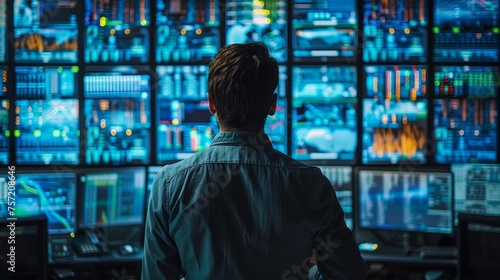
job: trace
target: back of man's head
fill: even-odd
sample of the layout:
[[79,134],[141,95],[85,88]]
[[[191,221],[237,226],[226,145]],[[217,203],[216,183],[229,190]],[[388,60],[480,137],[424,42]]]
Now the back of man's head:
[[263,128],[267,116],[273,99],[274,92],[277,86],[278,80],[278,66],[276,60],[272,58],[266,45],[261,42],[253,42],[255,43],[237,44],[233,44],[221,48],[209,65],[208,88],[208,93],[215,107],[218,121],[222,125],[226,127],[240,129],[247,127]]

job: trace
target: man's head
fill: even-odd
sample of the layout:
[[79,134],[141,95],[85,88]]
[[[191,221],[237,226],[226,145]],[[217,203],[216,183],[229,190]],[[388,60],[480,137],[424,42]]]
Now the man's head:
[[210,112],[216,115],[221,128],[233,130],[249,130],[256,131],[261,130],[264,126],[267,115],[274,115],[276,108],[276,97],[275,91],[278,81],[278,66],[276,60],[272,58],[266,45],[260,42],[241,44],[233,44],[221,48],[209,65],[208,84],[208,97],[210,105]]

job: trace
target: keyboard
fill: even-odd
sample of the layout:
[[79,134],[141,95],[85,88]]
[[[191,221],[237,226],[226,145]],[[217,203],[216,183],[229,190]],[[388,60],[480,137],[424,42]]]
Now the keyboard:
[[444,246],[424,246],[420,248],[420,258],[457,258],[458,252],[456,247]]

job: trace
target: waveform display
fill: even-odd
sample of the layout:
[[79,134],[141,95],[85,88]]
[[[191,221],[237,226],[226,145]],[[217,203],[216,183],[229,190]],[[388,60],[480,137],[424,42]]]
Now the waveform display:
[[18,62],[77,62],[78,58],[78,45],[77,0],[62,1],[50,0],[38,0],[28,1],[16,0],[14,3],[14,59]]
[[157,63],[167,62],[208,62],[214,57],[218,50],[220,45],[219,39],[220,37],[219,27],[220,23],[220,4],[218,0],[206,0],[200,1],[190,0],[186,1],[166,0],[161,0],[156,2],[157,10],[156,23],[157,21],[156,56]]
[[136,62],[134,63],[147,62],[149,59],[149,34],[148,30],[150,15],[150,0],[85,0],[85,15],[84,22],[86,27],[84,60],[88,63],[127,62]]
[[427,95],[427,83],[428,79],[426,66],[407,65],[403,66],[395,65],[388,65],[380,66],[365,66],[366,84],[366,96],[378,99],[395,100],[399,100],[403,99],[410,100],[416,100],[416,99]]
[[497,108],[497,102],[496,98],[481,99],[473,98],[466,99],[442,99],[434,100],[434,136],[436,144],[435,158],[438,163],[474,163],[495,162],[497,159],[497,125],[498,121]]
[[[16,173],[15,188],[16,189],[15,204],[15,213],[16,217],[24,217],[35,216],[44,214],[48,217],[48,234],[63,234],[75,232],[75,207],[76,177],[75,173],[58,173],[54,172],[36,173]],[[3,217],[7,216],[7,202],[8,198],[7,189],[7,183],[5,178],[1,178],[0,181],[0,211]]]
[[75,99],[53,99],[51,100],[17,100],[15,104],[15,128],[14,135],[16,139],[16,158],[18,164],[79,164],[79,150],[80,132],[78,128],[79,118],[79,102]]
[[[7,34],[7,11],[6,0],[0,0],[0,34]],[[7,58],[7,36],[0,36],[0,62],[5,62]]]
[[16,90],[16,97],[24,99],[52,99],[76,97],[77,88],[76,77],[79,68],[76,66],[45,67],[41,66],[19,66],[15,68]]
[[264,42],[269,48],[272,56],[279,62],[284,62],[287,58],[287,9],[288,1],[281,0],[259,1],[246,0],[242,1],[233,0],[225,1],[226,31],[226,44],[242,43],[258,41]]
[[490,66],[442,66],[438,67],[435,67],[434,76],[434,95],[442,97],[466,97],[487,98],[491,98],[498,95],[499,75],[499,68]]
[[0,100],[1,105],[0,108],[0,164],[5,164],[6,166],[9,162],[10,141],[9,139],[10,135],[9,124],[9,116],[10,102],[7,100]]
[[426,163],[427,126],[428,108],[426,100],[418,101],[403,100],[397,101],[393,100],[363,99],[363,111],[362,162],[365,164],[396,164],[405,161],[409,161],[422,163]]
[[500,34],[498,0],[486,1],[475,1],[461,0],[457,1],[443,0],[438,0],[434,2],[434,25],[432,28],[434,35],[434,61],[439,62],[498,62],[499,58],[499,51],[498,47]]
[[335,1],[323,1],[307,0],[294,3],[292,9],[292,40],[293,56],[295,61],[333,61],[344,60],[355,61],[357,44],[357,5],[355,0]]
[[427,31],[428,17],[427,15],[428,5],[426,0],[364,0],[363,5],[363,62],[427,62]]

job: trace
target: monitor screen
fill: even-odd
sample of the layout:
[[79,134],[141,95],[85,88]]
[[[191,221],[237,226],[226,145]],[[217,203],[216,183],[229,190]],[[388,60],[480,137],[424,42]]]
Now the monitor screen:
[[[0,0],[0,34],[7,34],[7,11],[6,0]],[[0,62],[5,62],[7,58],[7,37],[5,36],[1,36],[0,39]]]
[[357,15],[357,5],[355,0],[333,1],[300,0],[298,1],[293,1],[292,13],[292,40],[293,56],[295,61],[337,61],[339,60],[352,62],[356,60],[357,46],[357,30],[358,26]]
[[23,217],[36,216],[44,213],[47,217],[49,234],[65,234],[74,232],[75,228],[76,179],[75,172],[64,172],[55,169],[51,171],[27,173],[15,172],[15,201],[8,198],[13,195],[8,190],[8,181],[7,177],[0,178],[0,213],[2,217],[7,217],[9,213],[8,202],[14,202],[13,208],[15,217]]
[[85,114],[85,124],[87,131],[86,153],[85,157],[87,164],[110,164],[115,165],[149,163],[150,123],[150,77],[146,70],[132,67],[118,66],[115,67],[98,67],[99,71],[94,72],[92,67],[84,76]]
[[142,225],[144,218],[146,187],[146,167],[122,167],[114,169],[106,169],[84,170],[79,175],[79,184],[81,184],[79,192],[79,197],[81,202],[79,205],[78,228],[85,228],[130,225]]
[[5,97],[6,97],[8,89],[8,74],[7,67],[5,66],[0,66],[0,70],[2,73],[2,80],[0,84],[1,85],[0,98]]
[[286,87],[287,79],[288,79],[286,66],[280,65],[279,68],[279,78],[278,85],[276,91],[278,97],[276,111],[273,116],[268,116],[264,128],[264,130],[270,139],[274,149],[275,149],[283,153],[287,154],[287,110]]
[[453,185],[452,174],[448,172],[428,171],[420,171],[374,170],[360,169],[357,176],[358,200],[359,209],[356,214],[360,229],[367,229],[401,231],[451,234],[453,230]]
[[352,167],[348,166],[318,166],[322,172],[329,180],[335,190],[337,198],[344,212],[344,218],[347,225],[352,231],[353,228],[353,204],[352,197],[353,199],[352,190]]
[[478,1],[458,0],[454,1],[442,0],[437,0],[433,2],[434,6],[434,25],[432,29],[434,36],[434,61],[439,62],[498,62],[499,58],[499,33],[500,35],[498,0],[484,1]]
[[79,130],[79,101],[75,99],[28,100],[21,100],[17,99],[15,105],[15,129],[14,133],[16,146],[16,159],[18,164],[79,164],[79,159],[80,132]]
[[21,99],[47,99],[70,98],[75,98],[77,94],[77,75],[79,71],[79,66],[19,66],[15,68],[16,90],[16,98]]
[[149,36],[148,29],[150,17],[150,0],[85,0],[85,14],[84,18],[85,30],[85,42],[84,60],[88,63],[129,62],[137,63],[148,62],[149,58]]
[[415,100],[421,97],[425,97],[427,94],[428,79],[426,66],[418,65],[384,65],[386,66],[379,65],[377,66],[365,66],[366,88],[365,97],[373,97],[377,99],[398,100],[404,99]]
[[9,112],[10,104],[8,100],[0,100],[1,105],[0,108],[0,163],[5,165],[9,163],[10,143],[9,136],[10,138],[9,121]]
[[287,61],[287,9],[288,1],[280,0],[265,1],[243,0],[230,0],[225,1],[226,45],[237,43],[242,43],[258,41],[264,42],[269,48],[272,56],[279,62]]
[[219,31],[220,19],[220,5],[219,0],[204,0],[200,1],[190,0],[186,1],[170,0],[160,0],[156,2],[157,11],[156,16],[157,33],[156,42],[156,62],[160,63],[179,62],[208,62],[214,57],[218,50],[220,45],[220,35]]
[[405,0],[388,1],[374,0],[363,0],[363,62],[427,62],[427,46],[428,4],[426,0],[413,0],[409,1]]
[[497,159],[497,124],[498,120],[497,111],[497,100],[493,98],[487,99],[442,99],[434,100],[434,126],[435,156],[436,162],[441,163],[495,162]]
[[441,97],[464,97],[487,98],[493,98],[498,95],[499,75],[499,67],[489,66],[440,66],[434,68],[434,95]]
[[500,215],[500,164],[451,164],[451,170],[454,176],[454,188],[455,214],[454,225],[458,227],[458,213],[465,213],[483,215]]
[[426,163],[427,122],[428,113],[427,100],[422,100],[413,101],[409,100],[384,100],[375,98],[371,99],[363,99],[363,110],[362,161],[365,164],[395,164],[403,162],[411,162]]
[[14,13],[14,58],[16,62],[32,62],[36,63],[59,62],[66,62],[73,63],[78,61],[78,24],[77,20],[78,8],[77,0],[68,0],[64,1],[52,0],[34,0],[30,1],[20,0],[14,0],[14,5],[13,9]]
[[295,66],[292,70],[292,147],[292,157],[299,160],[305,160],[354,161],[357,141],[357,120],[356,116],[357,108],[357,101],[356,68],[349,66]]

